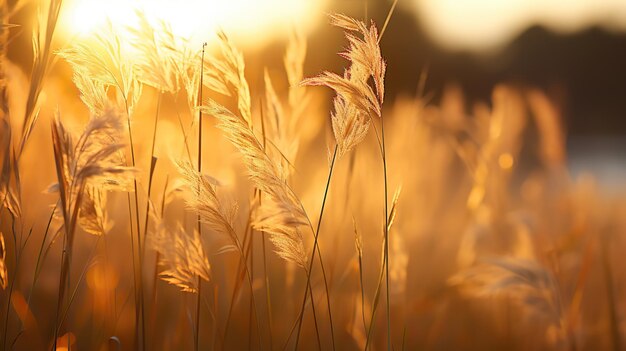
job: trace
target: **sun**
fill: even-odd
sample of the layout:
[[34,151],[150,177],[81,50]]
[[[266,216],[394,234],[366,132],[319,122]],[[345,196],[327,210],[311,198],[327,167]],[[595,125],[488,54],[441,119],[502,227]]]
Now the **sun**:
[[257,45],[283,34],[288,27],[295,25],[301,26],[304,30],[310,30],[323,14],[326,0],[219,0],[109,0],[69,0],[64,3],[65,9],[61,23],[65,23],[62,31],[69,36],[87,36],[108,22],[117,27],[133,26],[137,20],[136,12],[141,11],[150,19],[157,21],[164,21],[169,24],[176,35],[187,38],[197,43],[209,40],[218,28],[226,31],[245,45]]

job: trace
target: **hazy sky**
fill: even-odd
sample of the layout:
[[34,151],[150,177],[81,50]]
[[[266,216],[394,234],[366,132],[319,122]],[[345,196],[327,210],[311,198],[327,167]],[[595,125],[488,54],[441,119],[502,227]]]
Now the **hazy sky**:
[[400,1],[406,8],[414,10],[420,18],[420,22],[432,37],[443,46],[454,49],[480,50],[494,48],[504,44],[529,26],[536,24],[544,25],[554,30],[567,32],[581,29],[593,25],[599,25],[609,29],[626,30],[626,0],[408,0]]
[[325,11],[327,0],[168,0],[66,0],[64,4],[61,23],[65,24],[63,31],[71,35],[87,35],[108,21],[117,26],[133,26],[136,22],[135,10],[142,10],[150,20],[163,20],[170,24],[174,33],[198,42],[209,41],[217,28],[223,29],[240,42],[255,45],[263,45],[266,39],[283,34],[295,23],[307,29],[319,22]]
[[[593,25],[597,25],[616,30],[626,30],[626,0],[399,0],[400,7],[415,13],[420,19],[420,23],[433,39],[443,46],[451,49],[478,50],[497,48],[531,25],[540,24],[558,31],[572,31]],[[209,32],[217,27],[223,28],[236,37],[245,41],[249,39],[257,45],[262,45],[264,39],[283,34],[286,28],[295,23],[310,28],[321,21],[325,12],[333,10],[333,0],[113,0],[67,0],[64,4],[64,20],[60,23],[67,23],[65,31],[75,34],[88,33],[109,18],[114,24],[132,25],[135,9],[142,9],[151,17],[164,19],[172,24],[175,33],[185,36]],[[373,1],[387,1],[390,5],[392,0],[368,0]]]

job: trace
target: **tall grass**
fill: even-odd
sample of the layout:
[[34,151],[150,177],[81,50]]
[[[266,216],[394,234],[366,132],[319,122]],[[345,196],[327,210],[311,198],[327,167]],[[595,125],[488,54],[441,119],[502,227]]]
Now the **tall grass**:
[[[306,62],[311,56],[303,29],[296,26],[287,32],[282,60],[269,63],[237,47],[238,42],[221,30],[201,49],[176,34],[169,24],[137,11],[135,24],[125,29],[108,23],[96,32],[58,47],[53,39],[62,2],[51,1],[34,29],[34,64],[23,85],[16,81],[15,67],[8,63],[14,9],[1,1],[0,94],[2,169],[0,180],[0,297],[3,301],[3,347],[17,349],[287,349],[592,349],[623,345],[620,324],[621,275],[614,252],[622,247],[624,199],[609,201],[589,182],[569,178],[561,113],[551,97],[537,89],[507,85],[496,86],[490,105],[479,103],[470,111],[460,92],[446,89],[434,104],[423,92],[429,88],[424,74],[416,98],[385,98],[387,64],[381,49],[382,35],[397,35],[388,29],[398,2],[394,0],[382,26],[340,14],[329,15],[331,25],[344,32],[343,72],[326,71],[309,79]],[[57,81],[46,77],[53,71],[77,88],[56,95]],[[311,86],[326,86],[334,94],[328,102],[323,90]],[[9,107],[24,104],[23,116]],[[54,56],[64,59],[53,67]]]

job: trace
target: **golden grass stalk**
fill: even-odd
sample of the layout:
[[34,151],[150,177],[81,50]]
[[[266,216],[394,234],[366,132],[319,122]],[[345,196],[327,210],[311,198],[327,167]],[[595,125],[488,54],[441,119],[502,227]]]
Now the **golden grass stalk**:
[[218,119],[218,127],[224,132],[229,140],[242,155],[249,177],[258,190],[267,195],[268,199],[264,201],[257,220],[252,224],[255,228],[269,233],[271,241],[276,245],[278,255],[303,267],[306,259],[302,236],[297,227],[308,223],[308,219],[302,205],[297,197],[282,178],[280,169],[269,157],[252,130],[250,99],[249,87],[244,75],[244,65],[243,56],[232,44],[226,35],[220,31],[219,35],[222,60],[211,60],[211,65],[208,69],[205,81],[208,87],[218,92],[229,91],[229,87],[235,91],[237,98],[238,115],[213,100],[209,100],[200,108],[202,112],[213,116]]
[[[213,59],[208,70],[209,74],[205,77],[209,87],[213,86],[215,91],[229,93],[229,88],[235,91],[237,98],[237,115],[211,99],[199,108],[204,112],[218,118],[218,127],[224,131],[226,136],[242,155],[248,172],[248,176],[259,191],[268,197],[263,202],[263,206],[258,209],[256,218],[252,225],[257,230],[268,233],[270,239],[273,243],[279,256],[306,269],[306,255],[302,235],[298,226],[308,225],[312,231],[312,226],[299,199],[282,178],[284,174],[280,169],[280,165],[274,163],[252,131],[250,96],[248,85],[244,75],[243,55],[234,47],[225,34],[219,33],[221,53],[224,62]],[[324,272],[324,280],[327,288],[326,278]],[[323,265],[320,254],[320,264]]]
[[[364,139],[368,131],[372,113],[380,117],[384,98],[384,78],[386,66],[380,52],[378,32],[373,22],[369,28],[362,22],[340,14],[330,15],[331,24],[344,29],[350,46],[347,51],[339,54],[350,62],[350,66],[342,76],[329,72],[324,72],[316,77],[303,80],[300,84],[307,85],[323,85],[335,90],[337,95],[334,100],[334,111],[331,115],[331,119],[336,142],[336,146],[333,154],[328,178],[313,247],[313,258],[317,246],[319,231],[324,210],[325,202],[333,171],[335,160],[352,150],[359,143]],[[383,163],[385,167],[385,220],[387,219],[386,196],[386,167],[383,142]],[[298,343],[302,320],[300,318],[296,343],[296,348]],[[310,285],[310,273],[312,266],[310,266],[306,285]],[[306,290],[302,306],[303,310],[306,300]],[[374,83],[374,89],[369,83],[370,77]],[[350,33],[355,32],[360,34],[361,38]],[[387,236],[387,221],[385,227],[385,239]]]
[[306,266],[306,257],[302,235],[297,227],[308,223],[306,215],[298,198],[281,178],[278,169],[263,150],[263,148],[243,117],[235,115],[229,110],[210,99],[205,105],[201,107],[202,111],[217,118],[219,122],[218,127],[224,131],[226,136],[242,155],[250,178],[257,188],[269,197],[263,204],[260,214],[253,225],[256,228],[270,234],[269,238],[276,247],[276,251],[279,256],[302,267]]
[[[0,41],[0,92],[2,120],[2,138],[3,162],[0,177],[0,195],[2,208],[7,208],[11,216],[14,242],[16,265],[7,300],[7,306],[3,337],[3,347],[6,347],[10,304],[13,297],[13,286],[16,279],[22,252],[27,242],[24,242],[18,253],[18,243],[15,231],[15,219],[21,216],[20,200],[21,196],[19,164],[20,157],[33,129],[38,116],[38,102],[44,79],[51,62],[50,55],[53,35],[61,6],[61,1],[50,1],[47,13],[47,19],[44,19],[44,14],[40,11],[33,35],[33,64],[22,126],[22,133],[18,147],[14,148],[14,144],[10,118],[8,88],[6,78],[5,66],[8,61],[6,56],[9,39],[8,31],[12,26],[8,24],[8,19],[21,6],[18,2],[10,9],[7,1],[0,1],[0,15],[2,22]],[[2,287],[6,287],[7,270],[4,243],[4,238],[2,238],[3,253],[0,273],[3,277]],[[31,237],[32,227],[26,240]],[[45,20],[45,28],[42,29],[42,24]],[[11,182],[11,177],[13,177],[13,188]]]
[[59,318],[62,309],[66,287],[68,283],[76,225],[80,222],[80,212],[85,196],[86,188],[93,187],[108,190],[127,188],[127,180],[130,169],[121,165],[122,159],[118,152],[125,146],[117,142],[122,127],[119,115],[110,111],[101,116],[92,116],[80,137],[75,141],[71,133],[63,126],[58,115],[52,123],[52,136],[58,184],[54,187],[59,192],[63,220],[64,244],[60,277],[54,336],[55,344],[57,339],[57,331],[60,327]]
[[[154,150],[156,142],[156,138],[158,122],[161,99],[161,94],[159,91],[157,102],[151,148],[151,159],[149,171],[148,186],[145,211],[144,232],[144,240],[147,240],[150,214],[151,197],[152,193],[153,183],[153,178],[157,163],[158,159],[154,154]],[[144,335],[144,346],[145,344],[145,310],[146,309],[142,308],[142,326],[144,329],[141,334]],[[144,245],[140,254],[141,255],[142,263],[145,256],[145,245]],[[153,283],[156,287],[156,278]]]
[[[388,275],[388,265],[389,255],[387,254],[388,246],[386,242],[388,240],[388,236],[386,236],[382,239],[385,241],[383,245],[382,262],[377,285],[374,298],[373,303],[369,326],[366,326],[367,332],[365,347],[365,351],[369,347],[377,310],[378,308],[379,300],[382,288],[383,279]],[[386,226],[387,234],[391,230],[397,214],[397,206],[401,192],[401,187],[399,187],[394,194],[392,202],[392,207],[388,217],[386,220]],[[387,295],[389,295],[389,290],[387,290]]]
[[239,254],[250,288],[252,299],[253,308],[255,312],[257,327],[259,331],[259,345],[261,345],[260,325],[259,318],[253,291],[252,278],[246,262],[245,246],[241,244],[234,227],[234,221],[237,211],[237,207],[233,206],[229,208],[223,206],[216,192],[216,187],[220,182],[195,170],[191,163],[185,161],[177,163],[177,167],[191,195],[186,198],[187,207],[197,213],[201,221],[209,226],[217,232],[226,235],[235,247]]
[[[40,10],[38,20],[33,35],[32,41],[34,58],[28,94],[22,126],[22,134],[16,160],[20,156],[37,120],[39,113],[37,104],[42,87],[43,81],[47,74],[51,61],[52,40],[61,8],[62,0],[51,0],[47,12],[47,18]],[[45,27],[41,26],[45,22]]]
[[[90,79],[106,87],[114,87],[116,94],[116,105],[126,111],[127,128],[131,158],[131,166],[135,168],[135,153],[131,123],[131,117],[142,93],[142,86],[137,77],[135,65],[131,62],[130,57],[122,48],[120,36],[109,21],[103,30],[99,31],[87,38],[75,42],[69,47],[58,52],[59,56],[63,58],[71,65],[75,72],[84,72]],[[143,282],[142,245],[139,212],[138,190],[137,181],[133,179],[134,186],[135,222],[137,237],[137,251],[134,247],[132,216],[131,196],[128,192],[128,202],[131,237],[131,247],[133,254],[135,302],[136,325],[141,324],[144,331],[144,320],[139,318],[143,311]],[[139,268],[135,264],[135,254],[139,260]],[[139,338],[137,329],[136,341],[137,343]],[[85,97],[85,92],[80,92]]]
[[[307,298],[307,290],[311,289],[311,275],[313,260],[315,256],[323,214],[333,172],[334,167],[338,152],[338,147],[335,147],[333,154],[323,198],[318,222],[314,237],[314,243],[309,267],[306,268],[307,278],[306,286],[303,300],[300,311],[295,345],[295,349],[297,349],[299,341],[302,324]],[[332,341],[333,349],[335,349],[334,330],[332,321],[332,317],[330,305],[330,300],[328,287],[326,285],[326,292],[328,300],[328,309]],[[313,307],[314,299],[313,294],[311,290],[311,302]],[[321,264],[323,274],[325,275],[323,265]]]
[[[342,76],[329,72],[325,72],[316,77],[303,80],[300,84],[309,85],[324,85],[334,90],[337,95],[334,101],[334,112],[331,116],[333,130],[338,147],[338,156],[340,157],[347,153],[363,140],[369,129],[371,115],[381,116],[382,103],[384,98],[384,77],[386,69],[386,65],[381,55],[380,48],[378,44],[379,38],[377,28],[373,23],[369,28],[362,22],[340,14],[331,15],[331,24],[347,30],[346,36],[351,45],[347,51],[339,54],[350,62],[350,66]],[[373,89],[368,82],[370,76],[374,83]],[[360,34],[360,38],[349,32],[356,32]]]
[[306,111],[309,106],[310,98],[308,91],[299,85],[303,78],[303,73],[304,63],[307,52],[307,43],[303,33],[298,28],[294,28],[294,30],[290,32],[290,36],[288,41],[284,58],[284,65],[289,85],[288,99],[290,111],[289,121],[287,121],[288,133],[291,137],[293,141],[291,144],[293,156],[289,159],[294,160],[299,148],[300,139],[297,131]]
[[[10,187],[11,170],[12,160],[13,155],[11,145],[12,135],[9,105],[9,92],[7,79],[5,69],[9,39],[9,30],[10,26],[8,23],[10,10],[7,1],[0,1],[0,19],[2,22],[2,28],[0,28],[0,111],[2,115],[0,131],[2,136],[2,142],[1,149],[3,153],[2,167],[0,175],[0,204],[10,212],[14,217],[18,217],[19,211],[19,203],[14,191]],[[17,170],[15,174],[18,175]]]
[[[195,350],[198,351],[200,340],[200,328],[201,312],[200,305],[202,294],[201,287],[202,289],[202,283],[199,276],[198,281],[199,288],[196,309],[196,327]],[[202,113],[199,109],[198,114],[198,141],[197,164],[198,174],[202,172],[202,141],[203,128]],[[200,65],[200,81],[198,85],[198,96],[196,104],[199,105],[202,101],[203,78],[204,66],[204,59],[206,46],[205,42],[202,47],[202,51]],[[197,220],[197,226],[200,236],[202,236],[202,224],[201,215],[198,213]],[[199,187],[198,188],[198,195],[200,194]]]

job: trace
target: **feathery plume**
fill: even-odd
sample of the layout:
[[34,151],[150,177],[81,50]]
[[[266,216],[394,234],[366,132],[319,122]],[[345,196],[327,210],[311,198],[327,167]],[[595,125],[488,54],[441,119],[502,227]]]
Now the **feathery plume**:
[[307,43],[303,33],[295,27],[291,32],[287,44],[285,55],[283,60],[288,82],[290,87],[288,95],[288,99],[291,110],[292,117],[289,123],[295,124],[307,106],[308,95],[305,90],[299,85],[303,78],[303,69],[307,51]]
[[173,33],[171,27],[165,21],[159,21],[159,29],[157,30],[148,20],[145,14],[141,11],[136,11],[136,16],[138,20],[138,26],[129,28],[133,47],[137,49],[138,53],[134,55],[137,78],[143,83],[159,90],[175,94],[180,90],[180,80],[178,75],[177,62],[178,45],[176,36]]
[[220,46],[221,60],[208,58],[204,72],[205,76],[203,82],[209,89],[229,96],[233,88],[237,99],[237,106],[239,113],[248,126],[252,126],[251,104],[249,86],[244,74],[245,66],[243,54],[236,49],[233,44],[223,31],[217,32],[218,38],[218,42]]
[[141,95],[142,87],[137,77],[135,65],[130,61],[129,56],[123,49],[120,38],[110,22],[102,30],[95,33],[89,37],[75,42],[68,48],[58,51],[57,54],[68,62],[75,71],[79,71],[102,85],[114,87],[121,94],[119,105],[124,107],[131,115]]
[[210,280],[210,265],[204,250],[201,238],[197,230],[194,230],[192,235],[185,232],[184,228],[179,223],[173,228],[167,228],[163,220],[152,212],[152,214],[157,224],[154,235],[150,236],[150,241],[153,247],[160,255],[159,265],[166,268],[159,274],[164,281],[177,286],[183,290],[181,291],[195,293],[198,289],[198,277],[208,281]]
[[92,115],[98,116],[104,114],[107,109],[111,108],[107,92],[107,86],[100,81],[89,78],[89,72],[78,66],[74,68],[73,81],[80,93],[80,98],[89,110]]
[[196,212],[200,215],[202,221],[210,226],[215,230],[227,235],[236,243],[236,234],[234,230],[234,222],[237,212],[237,206],[234,206],[229,209],[225,209],[217,195],[216,188],[219,184],[217,180],[196,170],[190,162],[186,161],[178,161],[176,165],[190,194],[185,200],[188,207]]
[[283,179],[280,167],[271,160],[252,130],[252,126],[250,106],[250,94],[247,82],[244,75],[244,63],[243,56],[232,44],[224,33],[218,33],[223,62],[215,59],[210,60],[211,66],[207,69],[210,80],[222,87],[230,86],[234,89],[237,97],[238,115],[213,100],[209,100],[200,107],[204,113],[215,117],[218,121],[218,126],[225,134],[227,138],[243,156],[243,161],[248,171],[248,175],[253,183],[268,199],[263,201],[263,205],[257,211],[257,217],[253,223],[253,227],[269,234],[269,238],[274,244],[278,255],[305,268],[307,260],[302,234],[298,227],[309,223],[308,218],[299,199]]
[[[330,15],[331,24],[347,30],[346,36],[350,44],[348,50],[339,54],[350,62],[350,66],[346,70],[343,76],[329,72],[324,72],[319,76],[303,80],[301,84],[306,85],[323,85],[335,90],[337,95],[334,100],[334,111],[331,115],[333,130],[337,144],[339,158],[347,153],[364,139],[369,129],[370,119],[372,114],[380,117],[384,95],[384,80],[386,65],[381,55],[380,48],[378,44],[379,38],[376,26],[372,23],[369,28],[362,22],[340,14]],[[354,35],[348,32],[359,32],[361,38]],[[374,87],[368,83],[371,77]]]
[[[303,33],[294,28],[290,33],[283,62],[289,85],[289,89],[287,99],[288,105],[283,107],[281,100],[275,90],[267,68],[264,72],[265,94],[266,105],[265,118],[268,127],[266,131],[267,139],[271,141],[268,153],[273,158],[275,163],[281,165],[283,179],[287,180],[295,169],[293,165],[298,153],[300,142],[300,123],[309,102],[309,96],[305,87],[299,84],[303,78],[303,68],[307,46]],[[277,152],[272,152],[275,148]]]
[[280,165],[281,178],[286,182],[293,169],[291,162],[295,159],[299,140],[292,135],[296,132],[288,130],[289,124],[288,116],[285,112],[279,98],[274,89],[269,73],[265,70],[264,74],[266,109],[265,119],[267,122],[266,135],[270,145],[265,149],[268,156],[272,157],[273,161],[276,165]]
[[92,186],[88,186],[85,190],[79,212],[79,225],[88,233],[99,236],[99,235],[103,235],[111,229],[112,223],[108,217],[105,210],[106,202],[106,192]]
[[264,201],[262,206],[259,210],[259,216],[253,224],[255,228],[262,230],[270,234],[270,240],[276,245],[278,254],[282,257],[303,266],[307,262],[302,236],[297,227],[308,223],[308,219],[298,198],[281,178],[279,170],[264,151],[261,145],[243,117],[235,115],[229,110],[212,100],[208,100],[201,108],[203,112],[218,119],[218,126],[235,147],[243,155],[243,161],[247,168],[249,177],[256,187],[269,197],[268,201]]
[[299,150],[301,122],[305,115],[310,101],[310,95],[307,88],[299,84],[303,79],[303,73],[304,63],[307,52],[307,43],[304,34],[298,28],[294,28],[290,33],[284,58],[284,65],[289,85],[288,99],[289,113],[287,120],[282,123],[287,130],[286,134],[290,141],[283,151],[289,161],[290,160],[294,163]]
[[31,76],[22,129],[22,133],[18,155],[19,158],[38,118],[39,114],[38,103],[43,84],[43,81],[47,74],[51,61],[51,54],[52,40],[61,8],[62,0],[50,0],[46,16],[40,8],[32,37],[33,57],[33,66],[31,72]]
[[[122,126],[119,115],[111,110],[101,116],[92,116],[79,139],[75,141],[71,133],[63,126],[58,115],[53,122],[52,128],[53,134],[53,143],[57,165],[58,181],[52,188],[59,191],[63,204],[62,209],[66,225],[72,225],[65,230],[72,231],[77,219],[86,231],[95,234],[102,234],[102,229],[106,229],[108,225],[103,213],[102,196],[94,193],[109,190],[129,189],[130,168],[122,166],[123,160],[119,151],[125,146],[117,142],[120,137]],[[81,220],[75,215],[81,213]]]

